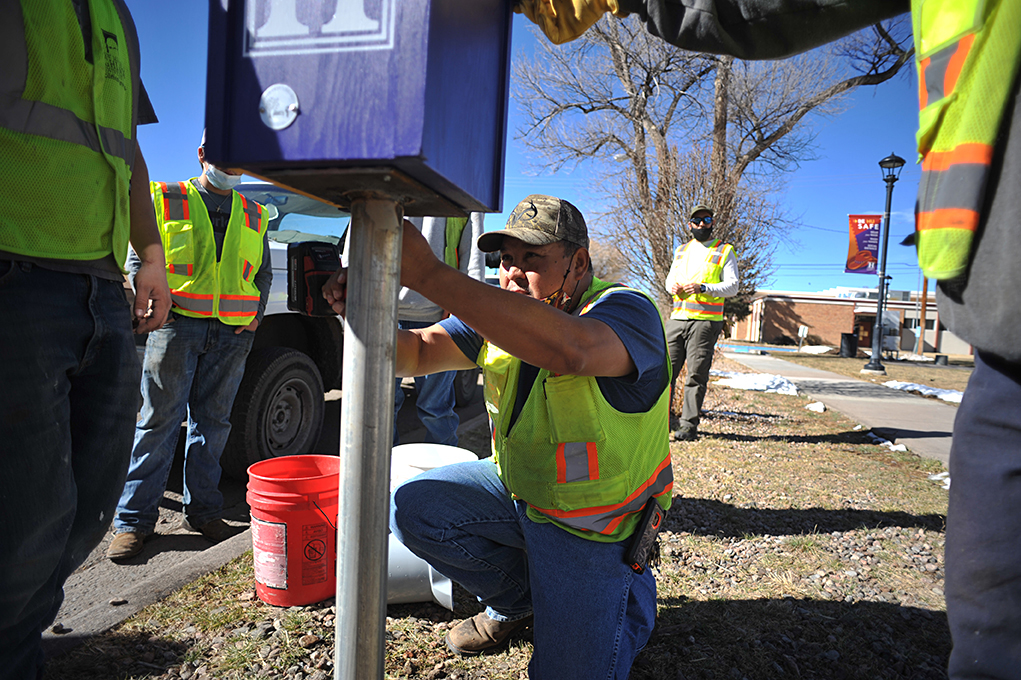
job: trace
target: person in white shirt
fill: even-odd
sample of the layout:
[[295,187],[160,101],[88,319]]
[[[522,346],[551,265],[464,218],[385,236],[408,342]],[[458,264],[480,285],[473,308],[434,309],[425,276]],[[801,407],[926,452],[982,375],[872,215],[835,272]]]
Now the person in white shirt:
[[664,286],[673,298],[673,309],[666,323],[666,333],[672,370],[671,394],[682,364],[688,364],[680,421],[671,420],[672,440],[687,441],[696,439],[701,409],[704,399],[715,346],[724,324],[724,299],[738,293],[739,275],[736,255],[732,246],[712,237],[714,213],[710,207],[699,203],[691,210],[688,226],[692,239],[676,249],[673,262]]

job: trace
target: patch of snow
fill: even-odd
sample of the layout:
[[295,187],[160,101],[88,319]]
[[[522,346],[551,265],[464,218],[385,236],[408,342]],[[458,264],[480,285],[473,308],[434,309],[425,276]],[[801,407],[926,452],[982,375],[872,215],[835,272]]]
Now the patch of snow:
[[826,408],[825,404],[821,402],[817,401],[809,404],[805,406],[805,409],[808,410],[819,413],[825,412]]
[[716,382],[717,385],[739,389],[769,392],[794,396],[798,394],[797,387],[783,376],[757,373],[736,373],[721,371],[712,371],[710,373],[724,378]]
[[927,356],[915,354],[906,354],[902,355],[897,359],[902,361],[919,362],[934,362],[934,357]]
[[890,451],[897,452],[907,452],[908,450],[906,446],[902,444],[894,444],[890,441],[883,438],[871,432],[867,433],[873,444],[887,447]]
[[827,346],[822,346],[805,346],[800,349],[800,353],[817,354],[823,354],[835,348]]
[[930,387],[925,385],[892,380],[884,383],[882,385],[895,389],[911,392],[916,392],[926,396],[933,396],[950,403],[960,403],[963,396],[963,392],[956,390],[950,390]]

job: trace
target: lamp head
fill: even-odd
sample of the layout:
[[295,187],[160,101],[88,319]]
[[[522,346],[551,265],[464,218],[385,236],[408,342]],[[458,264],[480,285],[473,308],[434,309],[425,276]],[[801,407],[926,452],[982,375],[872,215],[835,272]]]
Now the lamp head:
[[883,176],[884,180],[896,182],[899,177],[902,168],[907,162],[902,158],[892,153],[880,161],[879,164],[884,173]]

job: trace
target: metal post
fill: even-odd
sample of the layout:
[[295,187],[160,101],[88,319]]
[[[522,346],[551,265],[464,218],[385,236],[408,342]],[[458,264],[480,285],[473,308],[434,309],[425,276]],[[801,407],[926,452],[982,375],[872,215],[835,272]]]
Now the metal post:
[[383,679],[386,605],[390,453],[393,434],[393,409],[395,384],[396,316],[400,266],[402,209],[394,199],[375,195],[358,197],[352,202],[344,348],[337,539],[337,566],[335,680]]
[[[862,370],[862,372],[886,374],[885,368],[881,362],[882,337],[884,328],[883,321],[883,316],[887,279],[885,270],[890,228],[890,217],[893,187],[898,178],[895,170],[903,165],[903,160],[892,154],[888,158],[880,162],[881,167],[890,168],[883,178],[887,185],[884,229],[880,259],[879,284],[876,319],[873,332],[872,343],[872,357]],[[885,166],[884,163],[891,159],[900,160],[900,165]]]

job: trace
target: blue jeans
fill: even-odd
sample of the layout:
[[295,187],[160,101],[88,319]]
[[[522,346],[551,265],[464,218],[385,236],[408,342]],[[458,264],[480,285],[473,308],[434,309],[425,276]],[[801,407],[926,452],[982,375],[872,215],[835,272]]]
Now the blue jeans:
[[950,458],[951,483],[947,518],[945,599],[953,646],[948,667],[951,680],[1018,678],[1021,667],[1021,365],[980,351],[975,353],[975,367],[956,416]]
[[390,530],[412,552],[477,596],[493,620],[514,621],[533,613],[534,648],[528,675],[534,680],[626,680],[635,657],[649,639],[656,617],[656,584],[651,569],[638,576],[623,561],[628,542],[603,543],[582,539],[550,523],[533,522],[526,516],[527,504],[512,499],[499,479],[492,458],[436,468],[406,482],[395,490],[391,500]]
[[25,263],[0,261],[0,519],[0,678],[35,678],[42,664],[40,632],[53,621],[61,604],[65,579],[80,565],[105,535],[125,477],[137,404],[139,367],[131,329],[131,313],[121,283],[87,275],[55,272]]
[[[458,441],[456,432],[459,424],[459,417],[454,411],[455,399],[453,386],[456,370],[415,377],[417,413],[427,432],[425,442],[456,446]],[[402,379],[398,378],[395,391],[395,417],[393,446],[400,444],[396,419],[405,399],[401,386]],[[434,325],[430,322],[400,321],[398,325],[401,330],[421,329]]]
[[174,314],[164,327],[150,334],[147,341],[141,383],[143,403],[140,421],[136,424],[134,443],[127,478],[114,521],[116,533],[131,531],[147,535],[153,533],[172,464],[182,421],[187,417],[187,437],[185,449],[183,500],[185,518],[196,527],[221,517],[223,499],[218,487],[221,475],[219,460],[230,432],[230,414],[255,334],[247,331],[235,335],[236,326],[228,326],[216,320],[195,318]]

